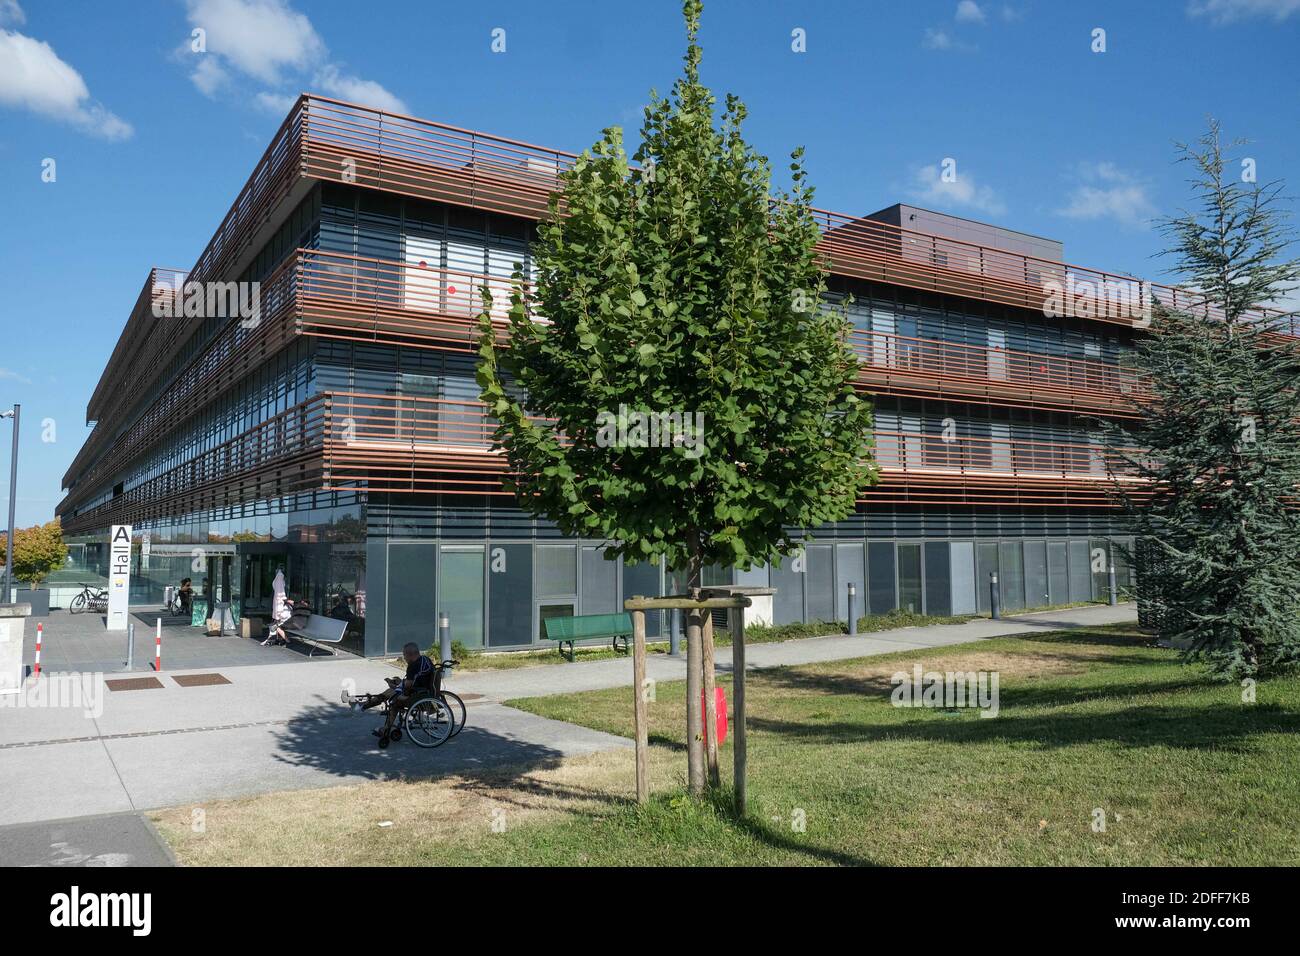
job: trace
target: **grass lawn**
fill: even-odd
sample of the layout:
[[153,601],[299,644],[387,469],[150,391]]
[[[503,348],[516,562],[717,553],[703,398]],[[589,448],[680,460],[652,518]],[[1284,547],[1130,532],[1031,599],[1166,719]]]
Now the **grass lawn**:
[[[650,706],[652,803],[642,809],[631,804],[631,753],[596,754],[544,766],[436,781],[399,781],[259,797],[207,806],[207,832],[192,834],[188,807],[151,814],[184,863],[610,864],[997,864],[1030,865],[1300,864],[1300,676],[1261,683],[1255,703],[1243,704],[1241,688],[1212,683],[1199,668],[1181,666],[1172,651],[1145,646],[1141,633],[1121,627],[1011,638],[758,673],[750,676],[750,814],[738,822],[722,806],[684,799],[684,683],[661,683]],[[894,708],[889,676],[918,662],[927,670],[999,672],[1000,716],[988,719],[973,712]],[[522,709],[622,734],[632,733],[629,689],[519,700]],[[730,778],[731,740],[722,749],[724,783]],[[1095,809],[1105,812],[1105,832],[1093,830]]]

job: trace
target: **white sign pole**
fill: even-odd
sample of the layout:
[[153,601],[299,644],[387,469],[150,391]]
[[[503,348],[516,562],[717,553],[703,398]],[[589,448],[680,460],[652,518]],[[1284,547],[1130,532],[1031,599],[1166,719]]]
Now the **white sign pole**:
[[111,529],[109,573],[109,593],[107,619],[107,631],[126,631],[129,623],[128,614],[131,556],[131,525],[113,525]]

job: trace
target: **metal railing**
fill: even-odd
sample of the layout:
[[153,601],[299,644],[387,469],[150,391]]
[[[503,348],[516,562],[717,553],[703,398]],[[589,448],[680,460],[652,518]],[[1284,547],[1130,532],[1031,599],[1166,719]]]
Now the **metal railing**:
[[937,378],[948,381],[1011,386],[1113,400],[1139,402],[1151,398],[1150,386],[1139,373],[1121,365],[1094,359],[954,343],[866,330],[854,330],[850,340],[864,367]]

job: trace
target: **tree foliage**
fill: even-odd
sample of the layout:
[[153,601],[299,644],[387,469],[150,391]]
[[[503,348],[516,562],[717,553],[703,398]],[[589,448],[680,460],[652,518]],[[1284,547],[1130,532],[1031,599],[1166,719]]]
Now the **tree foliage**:
[[1154,396],[1139,424],[1118,438],[1147,452],[1130,458],[1137,475],[1155,485],[1154,496],[1146,502],[1126,483],[1119,486],[1143,547],[1138,553],[1140,598],[1164,639],[1187,643],[1190,658],[1207,660],[1218,674],[1233,678],[1267,673],[1300,659],[1300,511],[1296,510],[1300,476],[1300,344],[1276,331],[1288,323],[1254,308],[1256,303],[1276,301],[1300,275],[1300,262],[1285,258],[1288,236],[1278,204],[1279,186],[1237,182],[1228,151],[1239,143],[1222,144],[1218,124],[1214,123],[1196,144],[1179,144],[1181,158],[1191,165],[1197,208],[1161,223],[1185,284],[1204,293],[1204,308],[1156,308],[1149,336],[1138,342],[1134,363],[1149,377]]
[[[60,521],[56,519],[44,524],[16,530],[14,537],[14,577],[37,588],[48,575],[64,567],[69,550],[63,541]],[[0,534],[0,568],[4,564],[7,554],[7,534]]]
[[[869,460],[871,409],[852,387],[859,363],[847,343],[847,317],[822,304],[825,277],[816,247],[819,234],[799,150],[791,156],[792,189],[773,195],[770,164],[742,138],[746,107],[730,95],[717,124],[714,97],[699,79],[701,51],[696,41],[701,3],[684,3],[688,37],[685,70],[668,99],[651,94],[632,165],[619,128],[613,127],[565,173],[533,250],[531,291],[517,272],[509,314],[509,345],[498,347],[485,289],[478,377],[482,396],[498,423],[494,436],[513,472],[511,484],[524,508],[550,519],[566,534],[607,539],[611,553],[639,561],[662,555],[694,583],[705,564],[748,567],[797,549],[798,531],[851,514],[858,494],[875,476]],[[677,414],[685,427],[659,447],[644,447],[646,418]]]

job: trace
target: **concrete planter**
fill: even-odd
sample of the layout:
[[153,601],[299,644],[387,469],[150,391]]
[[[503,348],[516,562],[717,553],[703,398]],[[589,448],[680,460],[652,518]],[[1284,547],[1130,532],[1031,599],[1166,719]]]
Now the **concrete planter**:
[[29,604],[31,609],[30,616],[35,617],[47,617],[49,613],[51,592],[46,588],[36,589],[20,587],[16,589],[16,601],[20,603]]
[[23,640],[25,619],[31,611],[27,604],[0,604],[0,695],[11,695],[21,693],[24,681],[23,662]]

